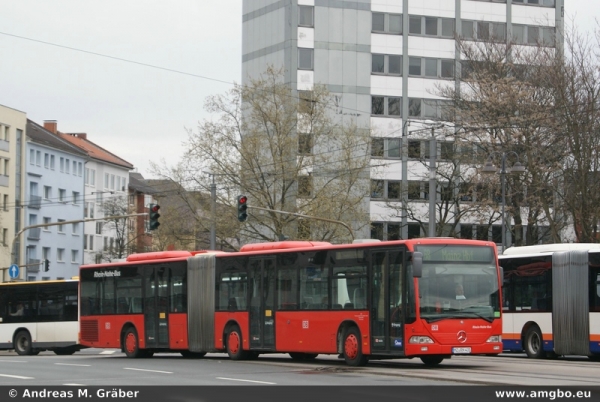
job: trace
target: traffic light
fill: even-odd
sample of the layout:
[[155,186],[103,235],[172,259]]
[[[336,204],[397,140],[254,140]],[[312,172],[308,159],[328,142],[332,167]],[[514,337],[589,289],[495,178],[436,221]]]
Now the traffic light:
[[241,195],[237,197],[237,203],[238,219],[241,223],[247,220],[247,198],[245,195]]
[[157,204],[150,204],[149,207],[149,230],[155,230],[160,226],[160,222],[158,220],[160,216],[159,212],[160,206]]
[[50,263],[48,259],[45,259],[44,262],[44,270],[45,272],[49,271],[49,267]]

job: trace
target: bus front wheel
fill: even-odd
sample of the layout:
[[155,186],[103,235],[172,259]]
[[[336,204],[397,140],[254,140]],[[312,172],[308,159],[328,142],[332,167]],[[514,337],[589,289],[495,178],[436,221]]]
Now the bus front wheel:
[[540,330],[537,326],[531,326],[526,332],[524,340],[524,345],[525,351],[528,357],[538,359],[542,358],[544,355],[542,334]]
[[362,353],[362,346],[360,334],[359,330],[355,327],[350,327],[347,331],[344,337],[343,351],[343,355],[345,360],[348,365],[353,366],[365,366],[368,362],[368,357]]
[[16,335],[14,339],[14,347],[17,354],[22,355],[30,355],[34,354],[33,351],[30,333],[26,331],[19,331]]
[[234,326],[228,331],[226,339],[226,349],[230,359],[235,360],[242,360],[246,358],[246,354],[243,349],[243,340],[241,332],[238,326]]
[[149,354],[144,351],[139,349],[139,339],[135,328],[129,328],[125,333],[123,340],[123,350],[127,357],[136,358],[146,357]]
[[423,363],[427,366],[432,367],[439,365],[444,359],[444,357],[442,356],[435,355],[431,355],[429,356],[422,356],[421,359]]

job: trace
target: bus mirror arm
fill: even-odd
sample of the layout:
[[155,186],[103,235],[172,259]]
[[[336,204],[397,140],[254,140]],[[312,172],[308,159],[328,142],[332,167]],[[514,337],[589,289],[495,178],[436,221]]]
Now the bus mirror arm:
[[420,278],[422,275],[422,266],[423,256],[421,252],[416,252],[416,251],[412,253],[412,272],[413,278]]

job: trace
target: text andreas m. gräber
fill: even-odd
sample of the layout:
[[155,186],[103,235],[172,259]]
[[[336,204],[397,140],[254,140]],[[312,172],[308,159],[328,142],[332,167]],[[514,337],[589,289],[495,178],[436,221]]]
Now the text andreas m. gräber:
[[66,390],[50,390],[46,389],[36,390],[31,390],[25,389],[20,396],[14,389],[9,392],[9,396],[13,398],[17,397],[26,398],[46,398],[50,399],[77,398],[88,398],[93,397],[110,399],[108,398],[129,398],[134,399],[139,397],[140,391],[134,390],[125,390],[117,388],[106,389],[100,388],[101,389],[90,390],[86,389]]

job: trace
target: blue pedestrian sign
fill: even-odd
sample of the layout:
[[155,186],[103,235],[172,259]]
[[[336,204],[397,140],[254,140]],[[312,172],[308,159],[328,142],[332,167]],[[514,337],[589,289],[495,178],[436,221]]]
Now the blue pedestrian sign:
[[12,264],[9,268],[9,274],[10,278],[18,278],[20,273],[19,266],[16,264]]

